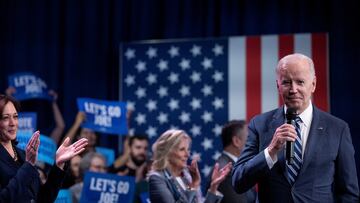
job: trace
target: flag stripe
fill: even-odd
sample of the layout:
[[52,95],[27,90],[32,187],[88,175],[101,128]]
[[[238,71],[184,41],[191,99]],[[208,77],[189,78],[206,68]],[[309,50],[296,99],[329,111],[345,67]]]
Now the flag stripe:
[[229,90],[229,98],[228,102],[229,102],[228,114],[230,120],[235,119],[246,119],[246,88],[245,90],[246,85],[245,83],[246,79],[245,72],[245,37],[231,37],[229,40],[229,78],[228,82]]
[[[279,38],[279,56],[278,58],[280,59],[285,56],[294,52],[294,35],[289,34],[287,35],[280,35]],[[279,97],[279,106],[283,105],[283,102],[280,96]]]
[[309,57],[313,56],[312,55],[311,46],[311,35],[309,34],[298,34],[294,36],[294,52],[296,53],[300,53],[305,55]]
[[[247,77],[246,84],[246,102],[247,106],[246,120],[250,120],[254,116],[261,113],[261,69],[261,40],[260,36],[251,36],[246,38],[246,79]],[[251,80],[247,79],[251,77]]]
[[[314,103],[324,110],[328,111],[329,106],[328,97],[329,99],[327,84],[328,86],[327,51],[327,34],[307,34],[283,35],[268,35],[260,36],[260,43],[258,37],[233,37],[229,39],[229,102],[229,119],[246,119],[250,121],[251,117],[259,113],[266,112],[282,105],[282,100],[278,93],[276,85],[276,74],[275,69],[280,58],[288,54],[295,53],[301,53],[313,58],[316,66],[316,70],[317,78],[321,78],[322,83],[317,85],[317,89],[314,94]],[[323,91],[325,85],[326,92]],[[251,80],[246,79],[251,77]]]
[[313,51],[312,56],[315,66],[316,71],[317,79],[316,91],[314,95],[314,103],[321,109],[325,111],[329,111],[329,95],[328,68],[328,59],[327,34],[321,33],[317,33],[312,35],[312,49]]
[[261,106],[261,111],[266,112],[278,107],[278,93],[276,85],[276,76],[275,67],[277,66],[278,58],[278,37],[279,36],[275,35],[262,36],[261,51],[261,58],[262,56],[261,63],[261,82],[262,80],[261,89],[261,99],[262,97]]

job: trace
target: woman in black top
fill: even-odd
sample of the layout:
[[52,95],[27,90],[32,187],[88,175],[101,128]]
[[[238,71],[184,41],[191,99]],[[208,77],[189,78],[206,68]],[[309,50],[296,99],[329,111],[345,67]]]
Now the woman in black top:
[[38,154],[38,150],[40,143],[40,132],[36,131],[27,144],[25,151],[16,147],[16,135],[18,127],[18,102],[11,97],[4,95],[0,95],[0,203],[10,203],[15,202],[19,203],[26,202],[36,202],[40,203],[45,202],[53,202],[56,198],[64,176],[65,176],[64,167],[66,162],[76,155],[82,152],[87,144],[87,139],[82,139],[70,145],[68,137],[57,150],[54,164],[51,169],[45,184],[43,186],[40,182],[39,174],[35,166]]

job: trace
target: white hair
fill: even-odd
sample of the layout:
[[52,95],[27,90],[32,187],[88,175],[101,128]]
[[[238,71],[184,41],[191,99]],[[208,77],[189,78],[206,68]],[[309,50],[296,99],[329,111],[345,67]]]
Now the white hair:
[[308,62],[310,70],[311,75],[314,79],[315,75],[315,69],[313,60],[309,57],[303,54],[299,53],[295,53],[293,54],[287,55],[279,60],[276,70],[276,74],[279,76],[280,69],[287,65],[289,63],[296,61],[306,60]]

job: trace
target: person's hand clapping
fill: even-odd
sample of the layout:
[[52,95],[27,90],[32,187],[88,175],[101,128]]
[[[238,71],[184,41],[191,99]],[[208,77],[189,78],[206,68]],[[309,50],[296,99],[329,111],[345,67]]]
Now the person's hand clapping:
[[26,158],[25,156],[26,161],[30,163],[30,164],[34,166],[37,160],[38,153],[38,149],[40,144],[40,133],[39,131],[35,131],[32,136],[28,142],[25,150],[26,152]]
[[199,185],[200,187],[201,179],[200,173],[199,171],[197,162],[199,158],[197,158],[197,157],[193,159],[190,165],[191,166],[188,166],[189,171],[192,178],[192,182],[189,184],[190,188],[198,189]]
[[56,164],[59,168],[63,169],[65,162],[84,151],[87,144],[88,144],[88,140],[86,138],[82,138],[74,143],[70,145],[70,139],[71,138],[67,137],[62,144],[58,149],[56,152]]
[[224,168],[219,169],[219,165],[217,162],[215,165],[212,174],[211,178],[211,182],[209,190],[210,192],[215,194],[219,185],[226,177],[230,172],[232,168],[232,163],[230,162],[223,167]]

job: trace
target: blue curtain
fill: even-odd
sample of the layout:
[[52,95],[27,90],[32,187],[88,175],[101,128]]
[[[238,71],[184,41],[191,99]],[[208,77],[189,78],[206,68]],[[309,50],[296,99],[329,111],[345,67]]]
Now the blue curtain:
[[[152,0],[12,0],[0,2],[0,89],[2,93],[6,88],[8,74],[21,71],[31,71],[45,79],[50,87],[59,93],[59,103],[68,127],[72,124],[77,111],[76,98],[84,96],[102,99],[118,99],[119,67],[119,44],[123,42],[152,39],[187,38],[199,38],[241,35],[279,34],[303,32],[329,32],[330,56],[330,78],[331,112],[349,123],[352,131],[354,145],[357,152],[357,165],[360,165],[360,128],[357,117],[360,111],[356,106],[360,103],[359,84],[360,50],[360,39],[357,32],[360,24],[360,2],[335,0],[331,1],[301,0],[270,0],[266,1],[250,0]],[[52,118],[48,119],[50,108],[37,105],[38,111],[45,111],[44,116],[40,115],[39,128],[49,129]]]

